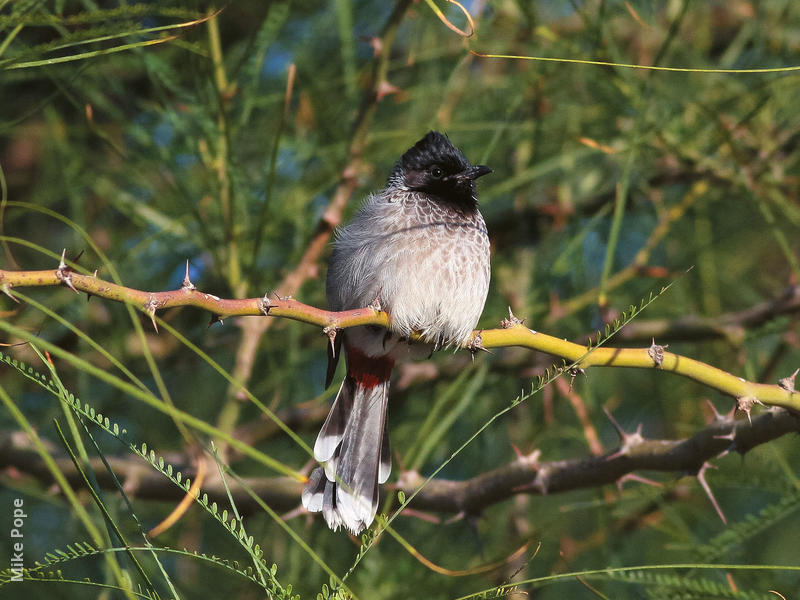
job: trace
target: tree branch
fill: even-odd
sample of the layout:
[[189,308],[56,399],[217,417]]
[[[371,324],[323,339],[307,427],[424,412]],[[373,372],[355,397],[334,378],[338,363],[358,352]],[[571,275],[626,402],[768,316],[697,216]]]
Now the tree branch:
[[[56,270],[18,271],[0,270],[0,290],[14,299],[13,287],[67,286],[73,290],[133,305],[153,318],[157,310],[182,306],[193,306],[207,310],[221,318],[229,316],[262,315],[287,318],[322,327],[327,332],[334,332],[344,328],[370,324],[388,327],[390,323],[389,314],[371,307],[338,312],[324,310],[304,304],[291,298],[271,297],[240,299],[222,299],[200,291],[187,279],[179,290],[159,292],[147,292],[118,285],[79,273],[62,263]],[[755,402],[800,411],[800,392],[795,391],[793,381],[782,381],[780,386],[751,382],[700,361],[669,352],[654,343],[650,348],[591,348],[525,328],[517,318],[501,322],[501,328],[475,331],[463,347],[472,349],[517,346],[536,350],[560,357],[580,370],[595,366],[659,369],[689,378],[737,399],[742,410],[748,411]]]
[[[659,471],[696,475],[708,460],[731,451],[742,453],[792,432],[800,432],[800,419],[788,411],[773,408],[751,421],[723,416],[690,438],[675,440],[648,440],[637,434],[625,434],[620,447],[604,455],[554,461],[540,461],[538,451],[526,456],[520,456],[507,465],[463,481],[432,479],[410,504],[416,509],[455,514],[478,514],[487,507],[518,494],[548,495],[620,482],[621,478],[636,471]],[[185,495],[183,491],[136,456],[106,458],[130,495],[142,499],[177,502]],[[52,483],[50,472],[25,436],[10,431],[0,434],[0,468],[10,468],[39,480],[45,485]],[[287,477],[253,477],[242,479],[259,497],[276,510],[287,511],[298,507],[303,483]],[[258,505],[234,479],[227,482],[238,509],[246,513],[257,511]],[[218,476],[209,475],[201,491],[224,507],[228,504],[225,487]],[[419,473],[407,471],[401,474],[395,487],[410,496],[425,480]],[[77,486],[83,485],[83,480],[69,457],[56,457],[56,463],[70,482]],[[115,489],[115,482],[97,457],[90,462],[100,486],[106,489]],[[186,455],[176,454],[164,458],[184,475],[194,478],[192,463]]]
[[[432,480],[413,501],[414,508],[443,512],[476,514],[486,507],[520,493],[547,495],[618,482],[622,477],[635,471],[683,472],[695,475],[709,459],[733,450],[743,454],[756,446],[771,441],[791,432],[800,432],[800,419],[788,411],[776,409],[767,412],[752,420],[727,418],[718,420],[689,438],[680,440],[648,440],[636,434],[627,434],[619,448],[602,456],[546,462],[538,460],[538,452],[519,457],[512,463],[464,481]],[[419,473],[408,472],[401,474],[397,487],[409,495],[425,480]]]

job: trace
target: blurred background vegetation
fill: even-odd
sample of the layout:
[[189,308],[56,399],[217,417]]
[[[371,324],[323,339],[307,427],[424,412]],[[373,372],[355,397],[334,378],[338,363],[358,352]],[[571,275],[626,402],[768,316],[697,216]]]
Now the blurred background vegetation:
[[[578,341],[667,282],[675,282],[639,319],[715,318],[780,296],[799,276],[800,71],[755,74],[693,73],[480,57],[468,51],[705,69],[759,69],[800,65],[800,4],[791,0],[698,2],[476,0],[464,3],[476,26],[469,39],[449,30],[427,2],[240,2],[214,7],[186,0],[147,3],[15,0],[0,3],[0,165],[2,169],[2,268],[54,269],[62,249],[81,266],[111,280],[110,269],[76,228],[84,229],[128,286],[149,291],[179,288],[187,259],[197,288],[222,297],[253,297],[273,290],[324,308],[324,278],[330,226],[352,214],[365,194],[381,188],[396,159],[430,128],[444,130],[472,162],[491,165],[495,173],[480,182],[479,198],[493,242],[492,286],[480,326],[495,327],[510,308],[532,328]],[[387,535],[367,553],[346,583],[361,598],[452,598],[520,579],[612,566],[697,562],[797,565],[799,447],[795,435],[719,460],[708,478],[729,525],[722,524],[696,478],[684,473],[647,473],[661,488],[635,482],[548,496],[519,495],[466,518],[401,516],[392,525],[427,561],[456,572],[501,560],[496,569],[459,576],[435,572]],[[641,422],[646,438],[682,439],[703,428],[710,417],[705,398],[726,412],[733,400],[688,380],[652,371],[596,369],[574,381],[575,402],[552,385],[513,409],[462,451],[439,476],[462,480],[506,464],[520,451],[540,450],[545,461],[588,456],[587,422],[608,451],[619,443],[604,406],[631,432]],[[478,355],[440,353],[432,361],[398,370],[391,393],[390,426],[396,476],[406,467],[428,474],[499,410],[509,405],[553,359],[511,349]],[[80,297],[66,288],[19,289],[88,334],[158,396],[235,436],[270,420],[212,368],[169,333],[156,334],[142,314],[143,339],[122,304]],[[326,338],[308,324],[252,317],[208,326],[208,314],[180,308],[160,315],[281,415],[302,407],[291,425],[308,445],[312,443],[335,386],[323,391]],[[771,588],[790,598],[800,587],[798,574],[774,571],[665,571],[663,580],[569,579],[511,597],[564,598],[772,598]],[[756,328],[656,341],[747,379],[773,383],[798,367],[797,317],[781,315]],[[53,359],[62,383],[69,390],[162,455],[180,457],[187,447],[170,418],[81,369]],[[13,498],[24,497],[29,516],[25,540],[26,564],[88,535],[68,503],[20,471],[7,467],[0,476],[3,524]],[[246,514],[247,527],[282,582],[304,597],[315,597],[330,576],[266,511]],[[184,556],[161,557],[181,597],[265,597],[257,584]],[[247,556],[216,521],[196,506],[154,543],[247,562]],[[55,454],[64,454],[51,422],[66,419],[58,400],[4,365],[0,384]],[[108,359],[43,311],[2,297],[2,319],[112,372]],[[294,514],[287,524],[340,577],[348,570],[359,549],[348,536],[328,531],[321,519]],[[310,458],[291,438],[265,426],[252,444],[294,470]],[[79,585],[28,583],[4,586],[0,595],[11,598],[48,589],[57,598],[79,598],[99,592]],[[113,581],[102,558],[63,564],[64,575]],[[158,523],[176,503],[134,499],[133,506],[146,529]],[[103,498],[123,531],[137,531],[121,496],[108,490]],[[225,454],[240,476],[276,475],[261,464]],[[48,371],[25,345],[2,348],[2,353]],[[95,429],[102,452],[110,457],[131,452]],[[458,7],[438,2],[446,18],[465,30],[470,27]],[[0,431],[19,430],[20,421],[0,410]],[[79,495],[101,530],[103,521],[85,491]],[[528,541],[526,558],[502,561]],[[424,425],[431,410],[446,427]],[[152,562],[142,558],[147,573],[159,580]],[[206,449],[211,438],[194,433]]]

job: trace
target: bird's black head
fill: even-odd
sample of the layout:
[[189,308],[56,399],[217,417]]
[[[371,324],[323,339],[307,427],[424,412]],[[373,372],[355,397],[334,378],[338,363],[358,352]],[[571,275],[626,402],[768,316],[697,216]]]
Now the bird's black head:
[[394,169],[390,182],[394,182],[411,190],[423,192],[463,208],[475,207],[477,203],[475,191],[475,179],[493,171],[488,167],[481,165],[473,166],[458,149],[454,147],[446,136],[436,131],[430,131],[401,157]]

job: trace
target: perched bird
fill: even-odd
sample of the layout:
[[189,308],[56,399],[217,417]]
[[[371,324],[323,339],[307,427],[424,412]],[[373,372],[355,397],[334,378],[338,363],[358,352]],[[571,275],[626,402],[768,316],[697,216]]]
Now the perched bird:
[[[338,311],[376,305],[389,314],[390,327],[362,326],[341,330],[329,352],[327,386],[331,383],[342,344],[348,372],[314,445],[314,457],[323,465],[312,472],[302,494],[302,503],[310,512],[321,512],[333,531],[342,526],[355,535],[370,525],[376,515],[380,484],[386,481],[392,468],[387,427],[387,406],[390,375],[396,360],[427,357],[437,348],[460,345],[468,339],[483,310],[490,279],[490,245],[484,220],[478,209],[475,180],[493,170],[483,165],[473,166],[444,134],[432,130],[403,154],[395,166],[383,191],[369,196],[350,222],[337,232],[327,276],[326,289],[330,309]],[[419,337],[410,344],[412,333]]]

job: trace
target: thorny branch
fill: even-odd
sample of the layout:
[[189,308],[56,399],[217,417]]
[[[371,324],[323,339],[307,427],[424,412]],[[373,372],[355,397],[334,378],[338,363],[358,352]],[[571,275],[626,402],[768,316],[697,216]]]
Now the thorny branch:
[[[752,420],[727,418],[718,420],[689,438],[678,440],[647,439],[636,433],[626,435],[620,447],[604,455],[556,461],[540,461],[538,451],[517,458],[509,464],[464,481],[432,480],[414,500],[413,505],[416,509],[456,513],[476,514],[486,507],[519,493],[545,495],[621,482],[623,477],[636,471],[659,471],[696,475],[708,460],[734,450],[742,454],[759,445],[771,441],[788,433],[800,431],[800,419],[789,411],[773,409]],[[417,472],[402,473],[397,487],[409,494],[425,480]]]
[[[603,455],[556,461],[541,461],[539,451],[519,456],[506,465],[463,481],[432,479],[410,504],[413,509],[453,514],[476,515],[489,506],[519,494],[548,495],[616,483],[620,485],[632,473],[642,471],[657,471],[696,476],[710,459],[735,451],[742,454],[757,446],[774,440],[788,433],[800,432],[800,418],[786,410],[772,409],[752,420],[721,417],[691,437],[677,440],[647,439],[636,433],[626,434],[619,447]],[[137,498],[164,501],[179,501],[186,493],[135,456],[106,457],[111,467],[124,484],[127,493]],[[0,432],[0,469],[11,467],[46,484],[51,482],[49,471],[26,437],[10,432]],[[276,510],[287,511],[298,507],[302,483],[288,477],[253,477],[243,479],[262,499]],[[235,505],[244,513],[258,511],[256,503],[235,480],[228,482]],[[227,505],[228,500],[224,483],[217,477],[209,476],[202,487],[211,500]],[[418,472],[402,472],[394,489],[403,490],[409,497],[425,480]],[[59,457],[55,462],[71,483],[82,486],[82,479],[69,457]],[[194,479],[192,461],[182,453],[164,457],[179,471]],[[116,489],[112,478],[98,458],[91,461],[99,484],[105,489]]]
[[[578,459],[547,462],[539,461],[539,451],[518,458],[512,463],[465,481],[432,480],[414,500],[414,509],[467,515],[480,513],[483,508],[517,494],[547,494],[612,483],[643,469],[695,474],[721,518],[726,519],[711,491],[706,475],[709,459],[732,450],[742,452],[793,431],[800,431],[800,422],[795,413],[777,407],[800,410],[800,394],[795,390],[793,374],[772,385],[752,383],[706,364],[668,352],[654,341],[646,348],[590,348],[527,329],[520,320],[511,315],[496,329],[478,331],[463,345],[468,348],[518,346],[539,350],[575,363],[576,373],[592,366],[622,366],[668,370],[708,385],[736,398],[736,407],[747,413],[747,421],[718,416],[715,423],[686,440],[646,440],[639,430],[630,435],[619,429],[622,445],[615,452]],[[333,312],[311,307],[291,298],[271,297],[240,299],[221,299],[198,290],[187,275],[179,290],[150,292],[120,286],[74,270],[62,260],[57,269],[40,271],[0,271],[0,290],[16,301],[14,287],[66,286],[72,290],[132,304],[153,319],[157,310],[181,306],[195,306],[207,310],[217,317],[256,315],[279,316],[313,324],[328,332],[364,324],[389,325],[389,316],[376,305],[349,311]],[[126,480],[126,487],[137,497],[177,501],[182,493],[159,474],[131,458],[116,458],[112,468]],[[287,478],[252,478],[246,482],[263,500],[281,511],[296,507],[301,484]],[[39,455],[20,445],[19,436],[0,435],[0,467],[13,466],[19,471],[45,480],[49,471],[41,465]],[[417,472],[402,472],[396,487],[411,495],[425,481]],[[220,481],[205,481],[203,491],[221,502],[227,495]],[[243,510],[256,509],[244,488],[233,486],[234,499]],[[741,312],[752,323],[767,318],[767,305]],[[757,403],[776,407],[751,421],[750,409]],[[180,469],[192,474],[193,466],[179,454],[174,459]],[[778,301],[793,309],[795,292]],[[63,468],[68,476],[79,477],[65,458]],[[113,485],[103,477],[100,485]],[[105,473],[99,464],[96,472]]]
[[[76,291],[134,305],[152,318],[156,311],[179,306],[193,306],[207,310],[221,319],[230,316],[263,315],[287,318],[326,328],[330,331],[367,324],[388,326],[390,321],[387,313],[372,307],[336,312],[324,310],[304,304],[294,299],[276,296],[242,299],[222,299],[202,292],[189,282],[176,291],[148,292],[125,287],[101,280],[94,276],[77,273],[62,263],[57,270],[15,271],[0,270],[0,290],[14,299],[13,287],[67,286]],[[667,351],[653,341],[649,348],[592,348],[531,330],[516,320],[504,320],[501,328],[475,331],[463,346],[475,350],[477,338],[482,349],[516,346],[537,350],[563,359],[579,371],[594,366],[659,369],[689,378],[737,399],[741,409],[747,411],[755,402],[800,411],[800,393],[791,386],[773,385],[751,382],[703,362]]]

